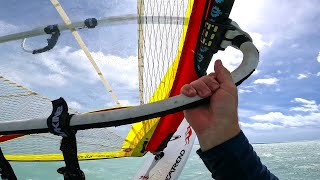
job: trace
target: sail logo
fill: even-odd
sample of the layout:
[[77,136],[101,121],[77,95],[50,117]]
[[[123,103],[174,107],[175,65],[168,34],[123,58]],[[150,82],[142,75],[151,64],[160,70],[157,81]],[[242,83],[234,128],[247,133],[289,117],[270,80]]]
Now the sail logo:
[[58,107],[57,108],[55,112],[53,117],[52,118],[52,123],[53,131],[60,136],[67,137],[67,135],[63,132],[61,131],[59,119],[60,119],[60,115],[61,115],[63,111],[63,107],[62,105]]
[[213,17],[217,17],[221,15],[222,13],[222,12],[219,7],[215,6],[213,6],[211,10],[211,16]]
[[150,179],[149,178],[149,176],[140,176],[139,179],[146,180]]
[[186,135],[185,140],[186,144],[185,145],[189,144],[191,135],[192,135],[192,129],[190,125],[187,127],[187,131],[185,133],[185,137]]
[[172,172],[173,174],[176,170],[176,169],[179,165],[179,164],[181,161],[185,153],[185,152],[184,148],[183,150],[181,150],[179,155],[176,160],[176,161],[171,168],[169,173],[167,174],[166,179],[166,180],[170,180],[171,178]]

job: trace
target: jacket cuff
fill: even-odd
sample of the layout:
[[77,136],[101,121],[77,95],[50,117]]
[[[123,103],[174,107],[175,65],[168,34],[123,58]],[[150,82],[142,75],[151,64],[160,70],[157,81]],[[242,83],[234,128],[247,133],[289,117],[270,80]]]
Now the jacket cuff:
[[207,160],[214,161],[219,161],[221,158],[225,156],[225,153],[227,153],[231,151],[234,151],[234,149],[241,149],[243,145],[244,146],[245,146],[249,143],[246,137],[242,131],[240,131],[237,135],[225,142],[206,151],[202,152],[200,148],[199,150],[198,148],[197,153],[203,161],[209,161]]

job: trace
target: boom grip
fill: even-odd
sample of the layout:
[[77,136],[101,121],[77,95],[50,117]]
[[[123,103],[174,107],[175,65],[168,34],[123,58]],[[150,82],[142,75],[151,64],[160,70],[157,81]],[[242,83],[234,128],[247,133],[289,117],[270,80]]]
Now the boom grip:
[[258,51],[252,42],[248,41],[247,41],[240,46],[240,50],[242,51],[243,55],[243,60],[239,66],[239,67],[234,70],[231,74],[234,82],[237,86],[239,85],[245,80],[254,72],[258,65],[259,59],[259,53]]

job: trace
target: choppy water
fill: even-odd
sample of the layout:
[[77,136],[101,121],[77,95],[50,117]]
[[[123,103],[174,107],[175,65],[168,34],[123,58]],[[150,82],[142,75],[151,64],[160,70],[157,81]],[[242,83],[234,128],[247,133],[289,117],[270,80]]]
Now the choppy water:
[[[286,180],[320,180],[320,141],[309,141],[307,142],[277,143],[273,144],[258,144],[254,145],[254,148],[260,157],[263,163],[276,175],[281,179]],[[131,179],[137,170],[144,161],[145,157],[141,158],[127,158],[91,161],[82,161],[80,165],[84,171],[88,180],[94,179],[121,180]],[[11,162],[12,165],[19,179],[48,180],[63,179],[62,176],[56,173],[56,169],[62,166],[64,162],[44,163],[31,163]],[[188,161],[179,179],[182,180],[202,180],[211,179],[211,175],[195,152],[200,146],[195,145]]]

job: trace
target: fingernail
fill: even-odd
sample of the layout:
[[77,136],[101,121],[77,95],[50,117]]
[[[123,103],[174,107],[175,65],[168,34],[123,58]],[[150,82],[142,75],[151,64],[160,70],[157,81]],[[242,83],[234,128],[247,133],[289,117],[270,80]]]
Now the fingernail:
[[217,66],[218,65],[222,65],[222,61],[219,59],[217,60],[216,61]]

